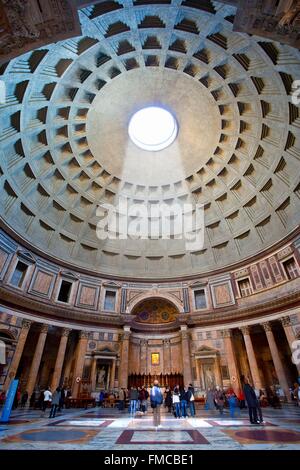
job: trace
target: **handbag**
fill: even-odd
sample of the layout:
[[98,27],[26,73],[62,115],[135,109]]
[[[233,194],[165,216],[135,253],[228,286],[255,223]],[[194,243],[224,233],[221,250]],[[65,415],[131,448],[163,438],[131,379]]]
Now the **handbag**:
[[190,401],[194,401],[195,399],[193,394],[191,394]]

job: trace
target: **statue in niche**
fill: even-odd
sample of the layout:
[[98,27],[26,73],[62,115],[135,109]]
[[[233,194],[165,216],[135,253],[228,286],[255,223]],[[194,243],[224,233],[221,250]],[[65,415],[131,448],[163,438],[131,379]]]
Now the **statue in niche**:
[[106,384],[107,372],[107,368],[104,366],[103,365],[99,371],[98,369],[97,377],[96,381],[99,387],[101,388],[105,388]]
[[215,378],[214,373],[211,366],[206,366],[205,369],[205,381],[206,389],[211,389],[215,387]]

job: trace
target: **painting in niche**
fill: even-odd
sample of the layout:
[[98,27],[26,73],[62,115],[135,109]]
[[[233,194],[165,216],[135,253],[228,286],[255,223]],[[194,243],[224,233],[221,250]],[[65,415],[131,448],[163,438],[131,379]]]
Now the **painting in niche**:
[[159,365],[160,361],[160,354],[158,353],[151,353],[151,365],[156,366],[154,365]]

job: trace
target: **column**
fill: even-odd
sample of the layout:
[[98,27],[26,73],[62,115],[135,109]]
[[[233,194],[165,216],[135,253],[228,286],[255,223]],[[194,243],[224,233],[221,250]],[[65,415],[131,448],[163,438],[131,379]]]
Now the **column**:
[[119,388],[123,388],[121,387],[127,388],[128,384],[128,373],[129,347],[130,331],[130,327],[126,326],[124,326],[124,332],[122,337],[121,354],[121,358],[119,372]]
[[[290,347],[291,353],[295,352],[292,346],[293,342],[297,340],[295,333],[294,333],[290,317],[288,316],[287,316],[280,319],[286,336],[288,342]],[[299,374],[300,376],[300,364],[295,364],[295,365],[297,368]]]
[[26,389],[30,397],[35,387],[38,373],[43,352],[46,340],[48,329],[48,324],[42,324],[38,340],[36,346],[32,362],[29,373]]
[[3,386],[3,391],[7,391],[9,387],[11,381],[15,378],[17,371],[23,352],[25,344],[31,324],[31,322],[24,319],[22,322],[22,327],[18,339],[10,366]]
[[79,385],[82,378],[83,371],[87,346],[88,338],[88,332],[86,331],[80,331],[79,338],[79,340],[77,348],[76,361],[74,373],[72,392],[72,397],[77,398],[79,391]]
[[215,373],[216,385],[218,385],[221,387],[223,386],[222,373],[221,375],[220,359],[219,354],[217,354],[215,360]]
[[196,375],[196,382],[198,387],[201,388],[201,381],[200,374],[199,359],[197,358],[195,358]]
[[164,367],[163,374],[169,374],[171,371],[171,365],[170,346],[170,340],[168,339],[163,341],[164,349]]
[[61,385],[61,379],[63,364],[64,362],[66,349],[68,340],[69,334],[71,330],[67,328],[63,328],[61,335],[60,342],[56,359],[53,375],[50,388],[51,388],[52,393],[59,386]]
[[221,336],[223,337],[227,363],[229,371],[231,385],[235,392],[238,393],[240,386],[240,378],[237,364],[233,345],[232,336],[232,330],[221,330]]
[[90,375],[91,385],[91,390],[93,393],[96,389],[96,382],[97,364],[97,359],[94,357],[92,357],[92,362]]
[[143,339],[140,342],[140,370],[141,374],[146,374],[147,372],[147,340]]
[[259,390],[263,388],[263,385],[261,381],[258,367],[255,355],[251,338],[250,334],[250,330],[249,326],[245,326],[240,328],[242,332],[244,339],[246,349],[252,377],[253,381],[254,388]]
[[270,323],[268,322],[262,324],[266,334],[271,354],[275,369],[280,385],[284,392],[288,401],[291,401],[289,388],[287,380],[285,374],[284,369],[275,340]]
[[115,387],[115,378],[116,362],[116,358],[113,358],[112,361],[111,373],[110,378],[110,388],[112,391]]
[[192,383],[192,379],[191,360],[190,356],[189,335],[186,325],[181,325],[181,333],[182,355],[183,369],[184,381],[184,385],[187,386],[191,383]]

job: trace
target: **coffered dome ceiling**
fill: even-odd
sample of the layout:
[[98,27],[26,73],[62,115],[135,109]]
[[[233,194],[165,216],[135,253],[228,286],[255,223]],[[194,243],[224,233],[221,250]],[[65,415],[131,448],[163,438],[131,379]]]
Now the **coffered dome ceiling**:
[[[169,0],[154,2],[119,0],[85,8],[79,12],[83,36],[54,44],[18,57],[0,69],[7,88],[7,103],[0,106],[1,132],[0,138],[1,216],[5,224],[33,246],[57,259],[104,274],[151,278],[173,277],[206,272],[234,263],[262,251],[287,235],[299,222],[300,129],[299,108],[292,103],[291,90],[293,80],[299,78],[300,55],[298,50],[264,39],[231,31],[235,8],[218,2]],[[122,196],[129,198],[129,204],[191,202],[205,205],[205,235],[203,249],[187,252],[184,241],[175,239],[121,240],[99,240],[96,235],[98,205],[104,202],[116,205]],[[134,112],[148,105],[160,105],[173,112],[179,127],[178,137],[172,145],[162,151],[148,152],[137,148],[128,138],[128,123]]]

